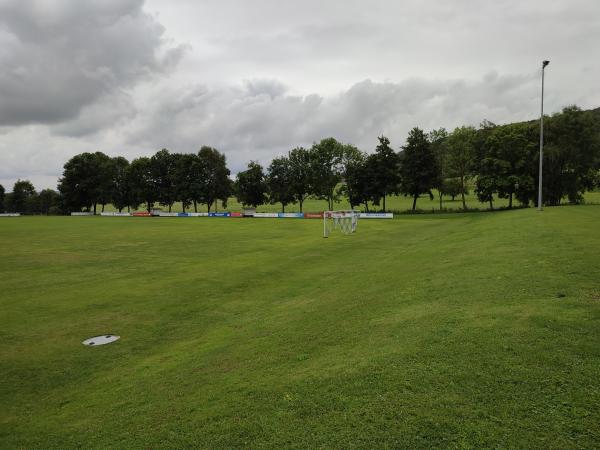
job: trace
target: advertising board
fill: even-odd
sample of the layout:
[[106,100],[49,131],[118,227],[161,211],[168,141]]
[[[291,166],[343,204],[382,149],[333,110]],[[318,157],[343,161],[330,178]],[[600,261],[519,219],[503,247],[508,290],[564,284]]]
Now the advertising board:
[[363,219],[393,219],[393,213],[360,213],[360,218]]

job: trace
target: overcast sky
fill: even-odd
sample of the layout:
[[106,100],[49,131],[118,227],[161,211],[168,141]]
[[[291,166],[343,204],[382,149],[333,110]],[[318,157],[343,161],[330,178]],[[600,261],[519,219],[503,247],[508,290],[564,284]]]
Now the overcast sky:
[[195,152],[203,145],[211,145],[226,153],[230,168],[237,173],[251,158],[267,165],[272,157],[331,135],[371,153],[383,132],[399,150],[410,128],[419,126],[427,130],[465,124],[478,125],[484,118],[497,123],[534,119],[539,115],[540,69],[542,59],[552,60],[546,72],[546,111],[554,112],[571,103],[587,108],[600,106],[600,0],[385,0],[302,0],[145,0],[0,0],[0,182],[9,190],[18,178],[31,180],[38,189],[55,186],[65,160],[78,153],[98,150],[130,159],[166,148],[174,152]]

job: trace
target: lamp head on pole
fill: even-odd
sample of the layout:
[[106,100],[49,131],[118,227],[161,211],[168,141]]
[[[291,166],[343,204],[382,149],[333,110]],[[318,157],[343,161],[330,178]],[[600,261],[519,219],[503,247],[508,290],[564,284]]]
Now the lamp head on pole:
[[548,65],[550,61],[548,60],[544,60],[542,64],[542,68],[544,68]]

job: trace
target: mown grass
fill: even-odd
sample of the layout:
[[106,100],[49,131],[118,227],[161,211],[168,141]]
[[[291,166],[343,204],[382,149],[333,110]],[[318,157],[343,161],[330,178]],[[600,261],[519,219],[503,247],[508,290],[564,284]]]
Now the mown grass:
[[[405,216],[389,221],[361,221],[356,235],[321,238],[321,221],[264,219],[43,217],[4,218],[0,220],[0,324],[0,447],[5,448],[325,448],[380,447],[429,448],[466,447],[507,448],[597,448],[600,444],[600,206],[582,206],[468,214]],[[94,349],[80,345],[83,338],[106,333],[121,334],[119,342]]]

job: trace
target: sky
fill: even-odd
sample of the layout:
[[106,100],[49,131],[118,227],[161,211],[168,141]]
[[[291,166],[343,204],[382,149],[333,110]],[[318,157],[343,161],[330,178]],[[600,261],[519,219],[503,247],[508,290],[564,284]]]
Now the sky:
[[497,124],[539,118],[541,60],[550,59],[546,72],[545,111],[551,113],[574,103],[585,109],[600,106],[600,4],[599,0],[360,0],[201,0],[0,0],[0,182],[9,192],[17,179],[29,179],[37,189],[55,188],[65,162],[76,153],[98,151],[131,159],[167,148],[173,152],[195,152],[203,145],[210,145],[225,153],[232,173],[242,170],[251,159],[267,166],[272,158],[330,136],[366,151],[373,152],[379,135],[387,135],[396,151],[401,148],[410,129],[417,126],[426,130],[478,124],[485,118]]

